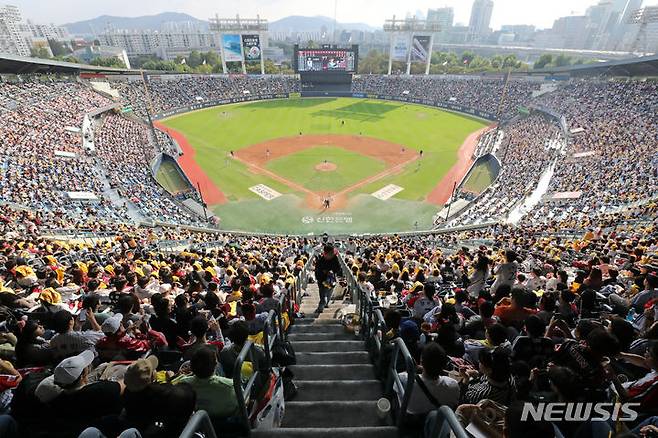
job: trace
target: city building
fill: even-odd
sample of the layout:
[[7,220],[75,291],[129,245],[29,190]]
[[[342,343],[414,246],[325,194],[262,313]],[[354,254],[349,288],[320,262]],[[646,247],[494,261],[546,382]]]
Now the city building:
[[441,29],[448,30],[453,26],[454,18],[454,9],[451,7],[441,7],[443,8],[428,9],[427,16],[427,21],[435,21],[440,23]]
[[534,25],[502,25],[501,28],[501,33],[506,34],[513,34],[514,36],[513,42],[518,43],[527,43],[532,41],[535,37],[536,29]]
[[220,51],[219,35],[215,33],[198,31],[187,32],[183,30],[171,31],[127,31],[108,31],[98,36],[102,45],[117,47],[125,50],[129,57],[148,55],[155,55],[165,60],[174,59],[178,56],[186,56],[193,50],[202,51]]
[[30,56],[31,50],[36,49],[44,48],[51,57],[52,55],[48,40],[53,40],[68,43],[70,36],[66,28],[52,24],[37,24],[30,21],[24,22],[19,8],[12,5],[0,5],[0,53],[4,53],[22,56]]
[[24,56],[30,56],[30,47],[21,34],[19,27],[22,21],[21,11],[18,7],[11,5],[0,5],[0,53]]
[[490,25],[494,4],[493,0],[474,0],[471,11],[469,23],[469,27],[473,40],[480,40],[484,36],[491,32]]

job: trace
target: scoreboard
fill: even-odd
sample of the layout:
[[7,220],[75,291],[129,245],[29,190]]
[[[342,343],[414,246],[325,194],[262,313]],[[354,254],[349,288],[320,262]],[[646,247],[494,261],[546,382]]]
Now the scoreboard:
[[294,65],[296,73],[319,72],[332,72],[353,73],[357,71],[358,55],[358,46],[354,45],[350,48],[337,48],[333,46],[326,46],[319,48],[300,48],[295,45],[294,58]]

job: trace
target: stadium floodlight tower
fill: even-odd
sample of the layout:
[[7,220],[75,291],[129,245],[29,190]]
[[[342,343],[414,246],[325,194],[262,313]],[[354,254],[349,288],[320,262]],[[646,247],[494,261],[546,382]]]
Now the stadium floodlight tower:
[[209,18],[209,27],[211,31],[217,33],[221,50],[221,55],[223,74],[227,73],[226,62],[240,62],[242,67],[243,74],[246,74],[246,62],[260,62],[261,70],[261,74],[265,74],[263,51],[266,41],[268,29],[268,21],[257,16],[255,19],[246,19],[242,18],[238,15],[234,18],[220,18],[216,13],[215,17]]
[[412,62],[422,62],[426,63],[425,74],[428,75],[430,70],[432,50],[433,46],[433,35],[441,31],[441,25],[439,21],[425,20],[421,20],[414,17],[402,19],[397,19],[394,15],[393,18],[386,20],[383,27],[384,31],[390,34],[390,42],[388,74],[392,74],[392,65],[393,61],[406,61],[406,74],[410,76],[411,68]]
[[630,15],[628,22],[630,24],[635,24],[639,25],[639,28],[631,48],[631,52],[637,52],[639,48],[642,39],[644,39],[643,53],[647,53],[647,28],[649,24],[658,23],[658,6],[647,6],[636,10]]

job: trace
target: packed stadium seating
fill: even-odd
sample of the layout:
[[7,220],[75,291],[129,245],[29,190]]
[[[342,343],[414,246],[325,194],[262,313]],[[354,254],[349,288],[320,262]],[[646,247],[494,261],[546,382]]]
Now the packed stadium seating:
[[[535,98],[540,82],[496,77],[394,77],[365,75],[355,77],[352,92],[450,103],[499,115],[503,121],[482,135],[473,155],[494,154],[502,165],[498,179],[468,207],[433,231],[396,235],[307,238],[242,234],[185,225],[203,225],[202,219],[161,188],[152,176],[149,162],[164,152],[176,158],[179,149],[169,136],[146,125],[146,108],[156,114],[195,104],[239,97],[300,92],[297,77],[195,76],[172,80],[148,80],[148,100],[142,81],[111,80],[135,115],[95,111],[117,103],[95,92],[83,81],[33,77],[0,85],[0,436],[118,436],[124,429],[136,428],[142,436],[193,436],[183,429],[194,411],[206,411],[218,436],[254,436],[383,438],[397,436],[439,436],[432,428],[447,423],[458,437],[473,423],[487,436],[545,436],[584,437],[609,435],[608,423],[584,419],[574,422],[518,421],[523,402],[637,402],[638,419],[615,426],[632,430],[658,425],[658,205],[658,90],[655,82],[570,80]],[[506,222],[512,213],[550,172],[545,196],[514,225]],[[91,192],[100,198],[91,204],[74,201],[66,192]],[[578,196],[556,201],[555,194],[579,192]],[[79,132],[87,113],[90,130]],[[268,430],[270,421],[282,427]]]

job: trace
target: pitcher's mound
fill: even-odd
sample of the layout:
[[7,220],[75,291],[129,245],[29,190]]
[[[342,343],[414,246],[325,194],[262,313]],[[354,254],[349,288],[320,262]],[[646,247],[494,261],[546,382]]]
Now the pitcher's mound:
[[337,165],[333,163],[329,162],[323,162],[315,166],[315,170],[323,172],[335,171],[337,169]]

